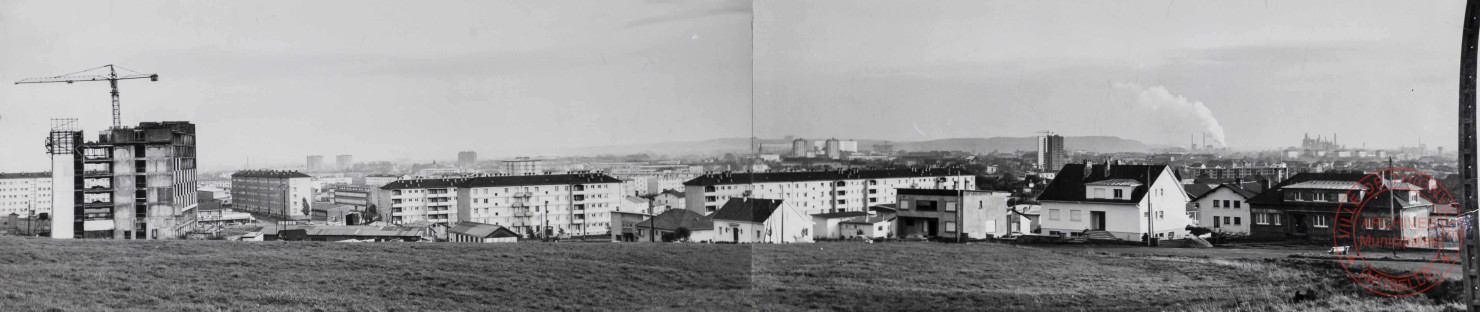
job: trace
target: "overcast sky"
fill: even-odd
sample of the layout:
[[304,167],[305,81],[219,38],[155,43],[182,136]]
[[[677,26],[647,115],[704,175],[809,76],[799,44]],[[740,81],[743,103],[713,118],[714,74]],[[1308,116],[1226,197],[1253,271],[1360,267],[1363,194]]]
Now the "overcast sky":
[[186,120],[198,124],[200,163],[207,168],[241,168],[250,156],[254,167],[272,164],[302,164],[306,155],[354,154],[357,160],[454,159],[459,150],[476,150],[487,158],[582,146],[746,136],[751,92],[751,3],[747,1],[246,1],[179,2],[145,1],[0,1],[0,161],[0,171],[45,170],[49,165],[42,145],[50,118],[79,117],[90,140],[112,122],[107,83],[11,85],[22,78],[62,74],[112,63],[143,72],[159,73],[161,81],[134,80],[121,83],[123,122]]
[[1463,1],[938,1],[763,1],[756,2],[756,125],[762,136],[786,135],[914,140],[960,137],[1033,136],[1038,131],[1052,131],[1065,135],[1113,135],[1149,143],[1187,146],[1190,135],[1222,131],[1228,145],[1238,148],[1299,146],[1303,133],[1336,135],[1347,146],[1390,147],[1419,144],[1455,146],[1458,61]]
[[[1188,137],[1206,132],[1236,148],[1298,146],[1301,134],[1338,135],[1343,144],[1383,147],[1424,143],[1453,149],[1461,2],[1325,1],[602,1],[397,1],[80,2],[0,0],[0,82],[65,73],[112,63],[161,76],[161,82],[127,81],[121,86],[124,122],[187,120],[198,124],[201,165],[207,168],[301,164],[305,155],[355,154],[357,160],[453,159],[458,150],[476,150],[485,158],[539,154],[570,147],[746,137],[753,107],[757,135],[904,140],[1033,135],[1042,130],[1068,135],[1112,135],[1155,144],[1188,145]],[[0,84],[0,171],[46,170],[42,144],[50,117],[80,117],[90,138],[110,123],[106,83],[20,85]]]

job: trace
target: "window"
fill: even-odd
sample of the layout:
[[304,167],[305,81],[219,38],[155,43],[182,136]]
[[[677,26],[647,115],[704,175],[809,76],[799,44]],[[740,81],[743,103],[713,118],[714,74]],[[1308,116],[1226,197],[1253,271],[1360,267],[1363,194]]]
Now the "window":
[[1050,209],[1050,214],[1049,219],[1052,220],[1058,220],[1060,219],[1059,215],[1061,210],[1057,209]]
[[1160,220],[1164,219],[1164,211],[1157,211],[1156,214],[1156,219]]
[[948,232],[956,232],[956,222],[948,221],[946,222],[945,223],[945,231]]
[[953,212],[957,210],[957,202],[951,201],[947,201],[945,205],[945,209],[949,212]]
[[1233,203],[1233,207],[1236,209],[1241,208],[1241,201],[1234,201]]
[[1123,198],[1123,190],[1121,189],[1115,189],[1113,193],[1114,197],[1114,198],[1118,199]]
[[1217,200],[1212,200],[1213,208],[1218,208],[1220,207],[1219,203],[1221,202]]
[[1253,215],[1255,224],[1265,225],[1269,224],[1269,214],[1259,213]]
[[921,211],[937,211],[936,201],[926,200],[916,200],[915,202],[916,210]]
[[1329,227],[1329,223],[1328,216],[1324,215],[1315,215],[1313,221],[1313,227],[1325,228]]
[[1070,210],[1070,221],[1074,221],[1076,222],[1081,221],[1080,210],[1074,209],[1075,210]]
[[1234,221],[1233,224],[1236,225],[1241,225],[1241,217],[1234,217],[1233,220]]

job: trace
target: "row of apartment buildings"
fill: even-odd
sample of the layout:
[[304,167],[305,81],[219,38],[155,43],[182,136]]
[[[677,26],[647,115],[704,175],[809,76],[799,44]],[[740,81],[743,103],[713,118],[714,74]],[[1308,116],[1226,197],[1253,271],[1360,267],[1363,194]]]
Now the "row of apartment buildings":
[[896,196],[895,189],[912,188],[975,190],[975,173],[957,168],[906,168],[904,169],[813,171],[787,172],[708,173],[685,182],[684,200],[686,208],[702,214],[715,213],[729,198],[764,198],[785,200],[808,214],[848,211],[866,211],[869,206],[894,203]]

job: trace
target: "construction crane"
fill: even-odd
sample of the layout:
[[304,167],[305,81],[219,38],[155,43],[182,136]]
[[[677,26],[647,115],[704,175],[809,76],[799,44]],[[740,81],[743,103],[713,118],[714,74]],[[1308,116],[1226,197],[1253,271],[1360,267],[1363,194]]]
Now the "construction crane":
[[[121,128],[120,106],[118,84],[119,80],[142,79],[147,78],[151,81],[158,81],[158,74],[146,74],[110,64],[94,68],[72,73],[48,77],[27,78],[16,82],[15,84],[56,83],[64,82],[70,84],[77,82],[100,81],[108,81],[111,87],[112,107],[112,129]],[[121,69],[133,73],[120,76],[115,69]],[[107,67],[107,73],[90,73]]]

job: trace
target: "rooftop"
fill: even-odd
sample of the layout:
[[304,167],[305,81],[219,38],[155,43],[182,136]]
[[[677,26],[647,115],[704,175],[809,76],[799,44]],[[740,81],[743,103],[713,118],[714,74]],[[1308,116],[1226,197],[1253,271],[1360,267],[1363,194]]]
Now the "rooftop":
[[454,233],[484,238],[513,237],[519,237],[516,233],[502,226],[475,222],[463,221],[455,224],[449,231]]
[[722,207],[710,216],[712,220],[727,220],[762,223],[769,219],[773,212],[782,205],[783,201],[778,199],[735,198],[730,198]]
[[19,172],[17,173],[0,173],[0,179],[17,179],[40,178],[51,178],[51,172]]
[[532,175],[486,176],[400,180],[391,182],[379,188],[389,190],[400,189],[441,188],[456,187],[460,188],[481,187],[517,186],[532,185],[562,185],[604,183],[621,183],[621,180],[602,173],[581,173],[579,174]]
[[232,178],[239,177],[270,178],[309,178],[312,176],[296,171],[272,170],[246,170],[242,171],[239,171],[232,174]]
[[956,176],[967,176],[976,175],[973,172],[956,168],[906,168],[902,169],[850,170],[815,171],[781,172],[708,173],[683,183],[687,186],[702,186],[778,182],[831,181],[851,179],[873,179],[919,177]]
[[635,227],[640,229],[652,227],[661,230],[666,230],[670,231],[675,230],[681,227],[693,230],[713,230],[713,222],[711,218],[686,209],[671,209],[647,220],[637,223]]
[[[1130,199],[1112,199],[1090,198],[1086,196],[1086,185],[1091,185],[1098,182],[1111,183],[1124,183],[1135,182],[1143,186],[1151,184],[1152,177],[1159,176],[1169,168],[1165,165],[1146,165],[1098,164],[1090,163],[1086,164],[1065,164],[1053,180],[1038,197],[1038,201],[1067,201],[1121,203],[1135,203],[1140,202],[1146,192],[1146,188],[1139,186],[1132,190]],[[1120,180],[1130,180],[1128,181],[1114,182]]]

